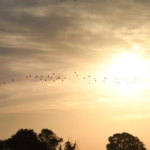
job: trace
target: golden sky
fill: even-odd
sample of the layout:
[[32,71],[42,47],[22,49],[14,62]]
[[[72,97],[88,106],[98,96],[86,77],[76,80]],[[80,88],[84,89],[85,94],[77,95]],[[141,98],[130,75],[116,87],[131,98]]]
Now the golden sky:
[[[70,136],[73,141],[79,141],[80,149],[83,150],[104,149],[108,143],[108,137],[116,133],[127,132],[138,137],[145,144],[147,149],[150,149],[150,132],[149,128],[150,122],[150,60],[149,43],[150,35],[150,15],[150,2],[146,0],[67,0],[63,3],[56,0],[28,0],[24,1],[20,0],[0,0],[0,100],[0,139],[5,139],[9,137],[21,128],[30,128],[39,133],[41,129],[46,128],[53,130],[57,135],[63,137],[66,141]],[[47,76],[55,78],[60,77],[61,79],[54,82]],[[42,80],[39,77],[43,75]]]

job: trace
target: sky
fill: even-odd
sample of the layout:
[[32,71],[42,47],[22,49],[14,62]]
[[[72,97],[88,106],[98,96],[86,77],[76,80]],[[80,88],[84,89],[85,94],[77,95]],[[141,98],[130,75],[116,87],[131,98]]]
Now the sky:
[[38,133],[44,128],[50,129],[66,141],[69,139],[73,142],[78,142],[80,150],[105,150],[108,143],[108,137],[118,133],[126,132],[138,137],[144,143],[146,148],[150,150],[150,132],[149,128],[150,122],[150,59],[149,43],[150,35],[150,17],[149,0],[68,0],[61,2],[58,0],[6,0],[0,0],[0,139],[7,139],[19,129],[23,128],[32,129]]

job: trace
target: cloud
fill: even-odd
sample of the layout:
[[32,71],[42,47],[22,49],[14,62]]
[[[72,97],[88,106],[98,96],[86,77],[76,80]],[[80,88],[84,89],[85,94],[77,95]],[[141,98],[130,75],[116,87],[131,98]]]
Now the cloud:
[[[122,47],[127,48],[132,47],[132,40],[135,40],[140,37],[141,33],[143,33],[143,28],[148,22],[146,18],[146,12],[139,11],[141,7],[147,7],[144,5],[139,5],[141,4],[140,0],[137,4],[135,1],[126,2],[126,1],[115,1],[108,0],[107,2],[103,1],[85,1],[74,3],[70,2],[60,3],[52,1],[42,1],[44,2],[36,1],[28,1],[26,2],[13,0],[6,3],[1,1],[1,15],[0,19],[1,25],[1,37],[0,44],[2,47],[1,54],[9,56],[13,53],[12,57],[16,56],[17,58],[21,56],[28,60],[28,56],[32,57],[34,52],[34,56],[37,60],[40,59],[44,59],[47,55],[51,56],[51,59],[57,56],[59,60],[62,60],[69,57],[71,58],[82,59],[86,60],[90,58],[94,58],[94,60],[99,59],[102,54],[101,60],[104,60],[107,55],[111,56],[114,52],[119,52],[118,47]],[[141,36],[146,38],[141,40],[142,44],[146,40],[148,31],[147,31]],[[10,49],[4,49],[7,47]],[[51,62],[49,58],[49,63]],[[141,22],[140,24],[137,22]]]
[[[146,58],[150,55],[144,50],[149,48],[149,20],[148,18],[150,11],[148,6],[149,2],[145,0],[141,1],[137,1],[133,0],[129,1],[121,0],[97,0],[89,1],[85,0],[81,1],[68,1],[61,3],[59,1],[51,0],[50,1],[44,0],[28,0],[24,1],[20,0],[8,0],[6,1],[0,1],[0,79],[1,84],[5,81],[10,84],[11,82],[11,78],[15,78],[15,84],[7,86],[0,85],[3,89],[1,92],[1,106],[13,105],[13,103],[8,104],[12,100],[16,106],[20,104],[19,99],[25,97],[22,101],[22,103],[29,102],[29,98],[33,93],[28,89],[33,86],[34,91],[37,95],[32,100],[33,102],[40,101],[42,95],[46,102],[48,97],[51,99],[56,99],[52,105],[58,105],[57,100],[66,94],[70,95],[70,93],[65,91],[64,93],[60,91],[55,92],[55,90],[51,89],[51,91],[45,90],[46,89],[43,84],[39,84],[40,88],[36,91],[33,84],[26,83],[24,80],[25,75],[33,74],[31,75],[41,74],[46,75],[56,71],[60,76],[64,72],[71,71],[75,68],[82,71],[86,68],[95,66],[99,66],[105,68],[105,63],[111,61],[116,53],[129,52],[133,52],[133,44],[139,44],[143,50]],[[96,101],[110,102],[114,100],[103,98]],[[48,88],[56,88],[53,83],[49,83]],[[78,103],[71,102],[69,103],[65,103],[65,105],[77,105]],[[13,96],[13,92],[18,90],[17,97]],[[70,72],[68,83],[73,78]],[[21,89],[25,92],[18,94]],[[24,88],[20,86],[24,84]],[[50,91],[52,95],[48,95]]]
[[102,102],[109,102],[114,100],[104,98],[100,98],[100,99],[95,100],[98,102],[104,101]]
[[[91,1],[73,2],[66,2],[62,3],[55,1],[33,1],[35,0],[25,2],[21,1],[11,0],[7,2],[1,1],[0,10],[0,20],[1,24],[0,29],[0,46],[1,44],[0,52],[1,56],[5,57],[5,60],[10,57],[16,61],[20,62],[20,59],[26,60],[30,59],[34,57],[35,63],[43,60],[46,64],[51,63],[56,64],[64,64],[64,67],[68,65],[71,61],[79,59],[86,63],[89,63],[88,59],[93,59],[93,63],[96,61],[103,61],[114,53],[119,52],[118,47],[123,47],[129,48],[131,45],[128,43],[133,39],[128,37],[137,37],[136,33],[139,34],[143,31],[143,26],[138,24],[137,19],[138,21],[146,16],[145,12],[139,13],[139,7],[145,6],[139,5],[140,1],[136,5],[135,1],[130,1],[130,3],[125,1],[115,1],[108,0],[107,2],[103,1],[97,1],[97,0],[90,2]],[[128,29],[133,23],[137,25],[131,30]],[[148,21],[146,20],[139,22],[145,23]],[[147,36],[147,31],[143,33]],[[3,65],[5,65],[6,61],[3,61]],[[123,10],[130,10],[128,11],[121,11]],[[136,16],[137,13],[140,16]],[[147,37],[145,37],[144,42]],[[134,13],[133,15],[132,10]]]
[[143,114],[136,114],[130,115],[120,116],[112,118],[112,120],[131,120],[144,119],[149,119],[150,117],[150,113],[145,113]]

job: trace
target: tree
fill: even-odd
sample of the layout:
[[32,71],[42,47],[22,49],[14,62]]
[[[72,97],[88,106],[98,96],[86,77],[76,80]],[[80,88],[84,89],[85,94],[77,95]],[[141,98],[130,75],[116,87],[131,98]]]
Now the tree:
[[69,141],[68,140],[65,144],[64,150],[76,150],[78,148],[76,142],[73,144]]
[[56,135],[53,131],[46,129],[42,129],[40,134],[38,135],[40,142],[44,144],[47,149],[48,150],[56,150],[61,142],[63,142],[63,139],[56,136]]
[[110,143],[106,145],[107,150],[146,150],[146,148],[144,146],[143,142],[142,142],[136,137],[135,137],[128,133],[121,133],[123,134],[116,133],[118,134],[114,134],[111,138],[111,135],[108,139]]
[[4,141],[3,144],[2,150],[34,150],[32,149],[39,150],[47,150],[43,148],[45,147],[40,143],[40,140],[39,142],[38,137],[36,133],[33,130],[21,129],[19,130],[18,130],[16,134],[12,135],[12,137]]
[[[38,136],[32,129],[20,129],[13,135],[9,138],[5,140],[0,140],[0,150],[62,150],[61,142],[63,142],[63,139],[57,136],[56,135],[52,130],[46,129],[42,129],[40,134],[39,132]],[[78,148],[76,142],[73,144],[69,141],[67,141],[63,149],[66,150],[75,150]]]
[[0,150],[4,147],[4,141],[0,140]]

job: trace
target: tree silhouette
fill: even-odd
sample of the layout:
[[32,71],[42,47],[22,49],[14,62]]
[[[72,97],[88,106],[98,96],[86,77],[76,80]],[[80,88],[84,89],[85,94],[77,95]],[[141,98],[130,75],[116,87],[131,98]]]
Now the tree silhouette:
[[32,149],[39,150],[47,150],[45,149],[44,149],[44,145],[42,145],[38,139],[38,137],[36,133],[33,130],[21,129],[19,130],[18,130],[16,134],[12,135],[12,137],[2,142],[2,150],[34,150]]
[[0,149],[2,147],[3,143],[2,139],[1,141],[0,139]]
[[4,141],[0,140],[0,150],[4,147]]
[[[9,138],[5,140],[0,140],[0,150],[62,150],[61,142],[63,142],[63,139],[57,136],[56,135],[52,130],[46,129],[42,129],[40,133],[38,135],[31,129],[19,129],[16,133]],[[63,148],[65,150],[75,150],[78,148],[76,142],[73,145],[70,141],[66,141]]]
[[61,142],[63,142],[63,139],[56,136],[54,132],[53,134],[53,131],[46,129],[42,129],[40,134],[38,135],[40,142],[44,144],[47,149],[48,150],[56,150]]
[[62,146],[60,145],[58,149],[58,150],[62,150]]
[[116,134],[115,134],[111,137],[110,135],[109,139],[108,139],[110,143],[106,145],[107,150],[146,150],[146,148],[144,146],[143,142],[142,142],[136,137],[135,137],[128,133],[124,133],[120,134],[118,133]]
[[64,150],[76,150],[77,148],[77,146],[76,141],[73,145],[70,141],[67,141],[65,144]]

